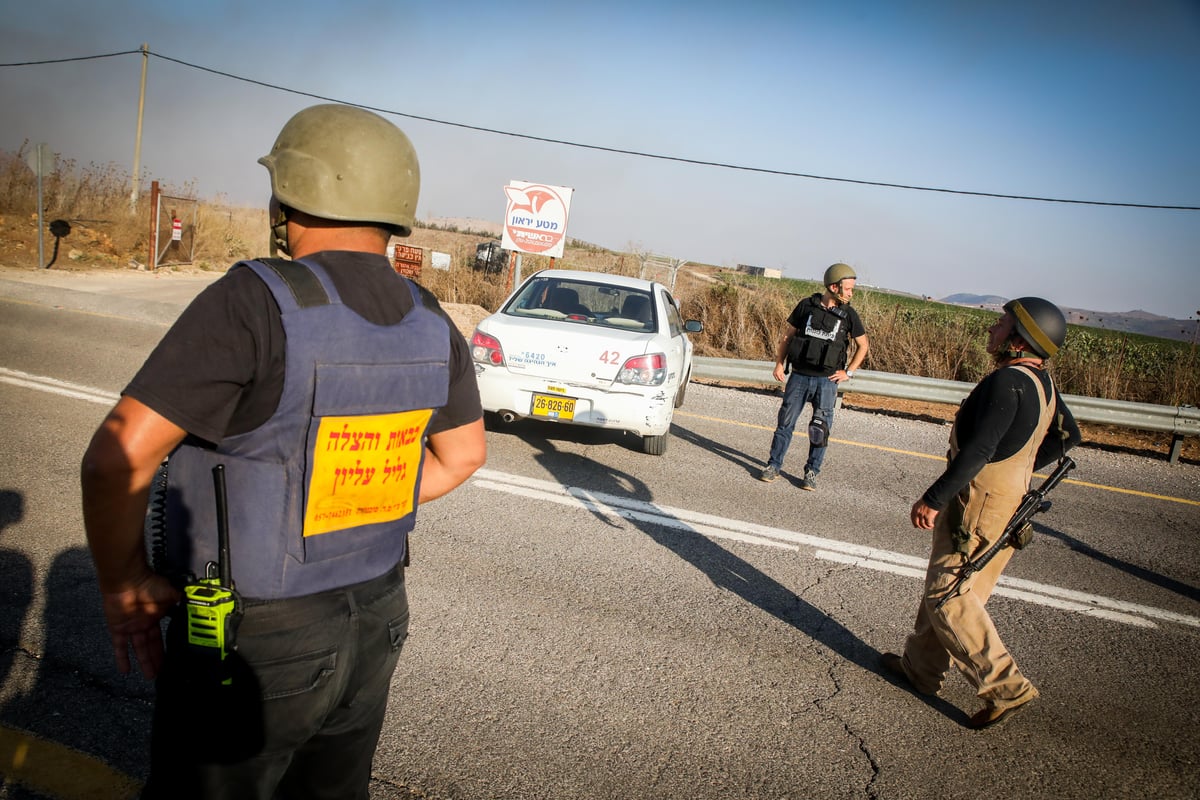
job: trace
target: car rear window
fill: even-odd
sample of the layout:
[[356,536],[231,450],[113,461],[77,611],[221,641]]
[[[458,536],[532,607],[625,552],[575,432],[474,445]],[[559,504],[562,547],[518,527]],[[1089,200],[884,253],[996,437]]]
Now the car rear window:
[[552,278],[531,280],[503,309],[503,313],[515,316],[560,320],[573,323],[641,331],[657,330],[653,300],[648,292],[624,287],[598,283]]

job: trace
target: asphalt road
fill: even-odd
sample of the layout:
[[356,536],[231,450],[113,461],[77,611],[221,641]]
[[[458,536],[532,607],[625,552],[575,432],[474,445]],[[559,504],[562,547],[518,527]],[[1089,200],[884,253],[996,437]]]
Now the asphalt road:
[[[754,479],[765,458],[778,400],[771,395],[692,385],[664,458],[641,455],[635,440],[604,432],[522,423],[489,431],[489,464],[464,487],[421,510],[409,579],[413,626],[396,674],[372,787],[372,798],[1090,798],[1200,797],[1200,667],[1200,468],[1126,454],[1080,449],[1078,470],[1056,490],[1032,548],[1017,554],[990,609],[1006,642],[1043,695],[1032,708],[998,729],[972,733],[962,723],[979,705],[962,676],[952,675],[937,699],[917,697],[879,674],[878,651],[899,648],[912,622],[929,538],[907,525],[907,508],[939,470],[947,426],[847,410],[839,412],[817,492],[796,487],[804,449],[798,440],[780,480],[766,485]],[[139,678],[117,675],[107,642],[78,509],[78,460],[93,429],[186,297],[199,289],[166,281],[78,291],[0,277],[0,464],[0,775],[0,797],[131,797],[144,777],[152,688]]]

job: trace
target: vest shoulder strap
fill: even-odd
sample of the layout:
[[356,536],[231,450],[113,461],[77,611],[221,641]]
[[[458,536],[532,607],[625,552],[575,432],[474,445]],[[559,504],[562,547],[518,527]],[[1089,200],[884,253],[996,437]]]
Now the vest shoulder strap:
[[317,276],[302,262],[275,258],[261,258],[256,260],[270,269],[283,280],[300,308],[308,308],[330,304],[330,298]]
[[[1046,407],[1051,407],[1057,402],[1057,391],[1049,375],[1026,365],[1011,365],[1021,373],[1026,375],[1034,385],[1042,405]],[[1045,380],[1042,379],[1045,374]]]

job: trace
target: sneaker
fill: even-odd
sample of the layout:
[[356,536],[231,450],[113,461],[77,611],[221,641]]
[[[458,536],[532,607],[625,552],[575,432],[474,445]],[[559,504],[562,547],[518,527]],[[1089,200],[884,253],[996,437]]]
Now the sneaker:
[[759,479],[764,482],[773,482],[779,475],[779,469],[771,465],[768,465],[760,474]]
[[804,477],[800,483],[800,488],[809,491],[814,491],[816,488],[816,479],[817,473],[812,470],[806,470]]

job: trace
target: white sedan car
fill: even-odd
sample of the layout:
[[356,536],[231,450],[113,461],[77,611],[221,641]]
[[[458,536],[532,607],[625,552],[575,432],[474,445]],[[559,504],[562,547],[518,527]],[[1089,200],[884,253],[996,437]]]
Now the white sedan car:
[[700,321],[682,319],[675,299],[664,285],[646,280],[594,272],[546,269],[529,277],[496,313],[479,322],[471,342],[483,409],[509,421],[525,417],[554,422],[616,429],[640,435],[643,453],[663,455],[674,409],[682,405],[691,370],[693,347],[686,334],[703,330]]

